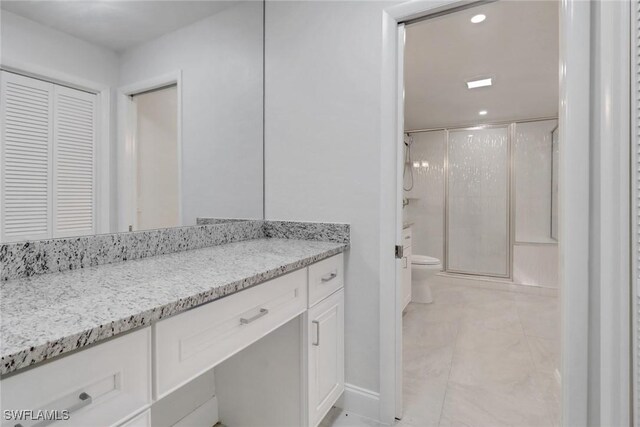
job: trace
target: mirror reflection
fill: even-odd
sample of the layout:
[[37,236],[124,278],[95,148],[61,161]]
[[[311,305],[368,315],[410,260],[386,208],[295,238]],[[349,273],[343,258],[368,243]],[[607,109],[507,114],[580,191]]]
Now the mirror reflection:
[[259,1],[4,1],[0,2],[1,34],[1,89],[0,104],[1,142],[0,241],[7,242],[189,225],[193,225],[198,217],[235,218],[263,218],[263,3]]

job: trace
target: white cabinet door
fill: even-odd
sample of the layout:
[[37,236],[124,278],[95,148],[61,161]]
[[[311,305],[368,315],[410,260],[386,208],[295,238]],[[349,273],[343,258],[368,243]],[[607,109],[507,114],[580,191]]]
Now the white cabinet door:
[[309,426],[314,427],[318,424],[341,395],[344,390],[344,291],[340,290],[315,306],[308,311],[308,396]]

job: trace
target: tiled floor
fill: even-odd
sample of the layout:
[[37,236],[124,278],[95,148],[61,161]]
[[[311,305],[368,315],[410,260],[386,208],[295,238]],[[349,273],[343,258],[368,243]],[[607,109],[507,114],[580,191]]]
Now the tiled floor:
[[[559,363],[559,317],[556,297],[542,296],[437,283],[433,287],[434,304],[409,304],[404,316],[404,415],[397,427],[464,426],[483,427],[520,426],[537,427],[557,426],[560,412],[559,399],[560,388],[555,371]],[[335,408],[323,422],[322,427],[374,427],[377,423]]]
[[409,304],[404,316],[404,415],[398,426],[406,427],[449,426],[499,427],[504,426],[558,426],[560,390],[555,371],[559,363],[559,316],[556,297],[542,296],[437,283],[433,285],[434,304]]

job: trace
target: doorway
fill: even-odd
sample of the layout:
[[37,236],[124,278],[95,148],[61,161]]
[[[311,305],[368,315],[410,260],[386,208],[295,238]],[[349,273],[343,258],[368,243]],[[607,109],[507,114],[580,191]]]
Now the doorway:
[[[557,132],[559,109],[559,2],[497,2],[459,9],[400,25],[399,34],[403,75],[404,102],[401,107],[404,138],[397,157],[407,159],[402,166],[403,207],[400,215],[405,232],[409,229],[414,257],[411,270],[414,297],[401,318],[403,332],[400,361],[396,375],[396,418],[408,425],[558,425],[561,417],[560,332],[558,261],[557,241],[553,237],[553,131]],[[430,266],[417,261],[424,259],[439,261]],[[541,266],[552,272],[546,276],[540,274]]]
[[118,88],[117,104],[118,150],[118,183],[117,190],[118,224],[117,228],[120,232],[181,226],[183,222],[182,201],[182,72],[178,71]]
[[178,149],[178,118],[177,85],[171,85],[131,96],[135,107],[135,177],[136,185],[135,190],[136,229],[140,230],[173,227],[180,225],[180,203]]

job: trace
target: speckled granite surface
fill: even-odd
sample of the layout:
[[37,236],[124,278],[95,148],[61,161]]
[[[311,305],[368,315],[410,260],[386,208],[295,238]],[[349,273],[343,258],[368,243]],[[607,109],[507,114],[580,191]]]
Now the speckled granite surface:
[[6,374],[167,317],[204,303],[212,301],[339,253],[347,248],[347,244],[302,240],[261,238],[126,262],[85,268],[57,273],[7,281],[0,283],[0,332],[1,336],[0,351],[2,363],[0,374]]
[[202,218],[197,218],[196,220],[196,224],[199,225],[203,225],[220,224],[232,222],[249,221],[259,221],[257,220],[244,219],[232,218],[213,218],[206,217]]
[[219,219],[198,218],[199,223],[214,222],[212,224],[125,233],[120,233],[13,243],[0,245],[0,280],[8,280],[93,266],[138,259],[257,238],[270,237],[349,243],[350,229],[349,224],[275,221]]
[[30,241],[0,245],[0,280],[9,280],[43,274],[77,269],[123,261],[132,260],[240,241],[265,237],[262,221],[245,221],[221,224],[171,228],[125,233],[104,234],[79,237]]
[[350,225],[342,223],[327,223],[305,222],[283,221],[264,221],[264,232],[266,237],[309,240],[328,241],[342,243],[349,243],[350,239]]
[[[265,237],[327,241],[343,243],[349,243],[350,239],[350,225],[345,223],[308,222],[298,221],[290,221],[262,220]],[[230,222],[247,221],[252,221],[254,220],[223,218],[197,218],[198,225],[211,224],[218,224]]]

